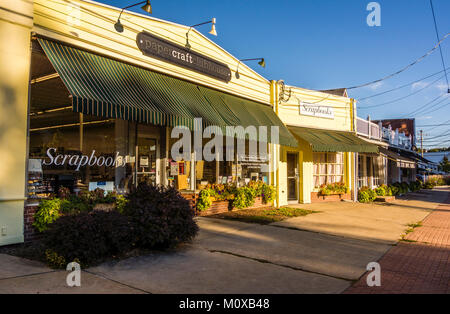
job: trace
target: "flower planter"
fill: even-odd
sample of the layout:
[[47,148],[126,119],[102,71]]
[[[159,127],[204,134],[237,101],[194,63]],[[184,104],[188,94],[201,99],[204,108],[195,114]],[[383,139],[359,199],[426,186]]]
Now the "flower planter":
[[[209,216],[217,214],[224,213],[229,211],[238,210],[235,208],[231,208],[231,202],[227,200],[225,201],[214,201],[209,209],[204,211],[200,211],[196,214],[199,216]],[[264,204],[262,198],[263,197],[257,197],[256,196],[254,205],[247,209],[251,209],[265,207],[271,206],[271,204]]]
[[345,200],[351,200],[351,193],[339,194],[322,195],[320,192],[312,192],[311,195],[311,201],[312,203],[323,202],[329,202]]
[[114,204],[96,204],[94,208],[95,211],[103,211],[107,212],[112,211],[116,208],[116,204],[112,203]]

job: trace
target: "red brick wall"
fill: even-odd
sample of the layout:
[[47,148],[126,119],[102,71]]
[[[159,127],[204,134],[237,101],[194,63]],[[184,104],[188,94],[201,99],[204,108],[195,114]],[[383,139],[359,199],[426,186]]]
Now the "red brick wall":
[[[234,210],[236,210],[236,208],[230,208],[229,201],[215,201],[208,210],[201,212],[198,213],[199,216],[207,216],[226,212]],[[259,208],[271,206],[270,204],[264,204],[261,197],[257,197],[253,206],[248,208],[249,209]]]
[[38,205],[25,205],[24,212],[24,240],[25,242],[29,242],[38,238],[38,234],[37,232],[32,225],[34,221],[34,215],[38,209]]
[[344,200],[351,200],[352,198],[352,193],[349,193],[341,195],[335,195],[323,196],[318,194],[320,193],[316,192],[312,192],[311,195],[311,201],[312,203],[325,202],[332,202]]

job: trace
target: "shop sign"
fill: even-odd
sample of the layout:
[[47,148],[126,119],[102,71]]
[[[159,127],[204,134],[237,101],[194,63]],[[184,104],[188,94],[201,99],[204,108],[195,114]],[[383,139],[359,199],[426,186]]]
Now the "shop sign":
[[300,114],[310,116],[323,118],[334,119],[334,111],[333,107],[317,105],[316,104],[312,104],[305,102],[299,101],[300,107]]
[[137,45],[144,55],[155,58],[195,71],[228,83],[231,79],[231,70],[227,65],[177,44],[175,44],[167,40],[146,32],[142,32],[137,35]]
[[104,166],[109,167],[124,167],[126,164],[126,159],[122,157],[118,151],[115,156],[116,157],[95,156],[95,150],[92,151],[90,155],[70,155],[56,154],[57,148],[49,148],[47,151],[47,156],[49,160],[42,160],[42,165],[47,166],[55,165],[56,166],[60,166],[67,165],[76,167],[76,171],[79,171],[81,167],[88,166],[96,166],[100,167]]

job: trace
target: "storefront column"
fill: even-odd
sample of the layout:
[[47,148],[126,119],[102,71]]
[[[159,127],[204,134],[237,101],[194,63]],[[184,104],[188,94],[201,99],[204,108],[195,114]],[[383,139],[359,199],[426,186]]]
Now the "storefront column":
[[24,202],[26,198],[26,192],[25,188],[27,181],[27,140],[29,89],[31,52],[30,41],[31,29],[33,25],[33,1],[10,0],[1,2],[0,18],[0,139],[0,245],[4,245],[24,242]]

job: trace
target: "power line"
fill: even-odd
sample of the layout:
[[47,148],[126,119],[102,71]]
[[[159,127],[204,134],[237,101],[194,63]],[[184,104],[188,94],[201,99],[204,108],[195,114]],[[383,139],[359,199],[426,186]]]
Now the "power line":
[[434,109],[430,111],[420,113],[423,114],[429,114],[433,112],[437,111],[449,105],[450,103],[446,103],[448,104],[445,104],[442,106]]
[[[422,111],[428,106],[446,94],[442,94],[438,96],[424,105],[420,106],[411,112],[403,116],[404,117],[411,116],[416,114]],[[430,108],[436,105],[441,103],[443,100],[439,102],[430,107]]]
[[430,140],[446,136],[450,135],[450,129],[447,130],[443,133],[439,135],[427,138]]
[[[445,71],[445,64],[443,56],[442,49],[441,45],[439,43],[439,47],[441,59],[443,67],[445,74],[446,81],[447,83],[448,93],[450,93],[450,87],[448,79],[447,74]],[[430,3],[433,17],[436,34],[437,39],[439,42],[439,34],[436,19],[433,4],[432,0],[430,0]]]
[[396,99],[381,104],[368,106],[364,106],[359,108],[360,109],[366,109],[384,106],[390,104],[394,103],[401,100],[405,99],[414,95],[431,86],[443,78],[445,76],[441,76],[436,80],[428,84],[424,87],[414,92]]
[[347,90],[359,88],[371,85],[386,80],[395,76],[407,70],[408,69],[421,61],[429,55],[433,53],[448,36],[450,36],[450,33],[447,33],[433,48],[424,55],[419,58],[413,62],[396,72],[386,76],[380,79],[367,83],[355,86],[345,88],[347,89]]
[[[357,99],[359,102],[363,101],[367,99],[383,95],[403,88],[414,84],[422,81],[439,74],[445,71],[442,69],[441,71],[434,73],[423,78],[415,81],[398,87],[382,92],[369,96]],[[450,69],[450,67],[449,67],[445,70],[446,71],[447,71]]]
[[[415,127],[437,127],[441,126],[448,125],[448,124],[450,121],[450,120],[447,120],[447,121],[440,124],[436,124],[424,125],[419,125]],[[427,130],[430,131],[432,130]]]

